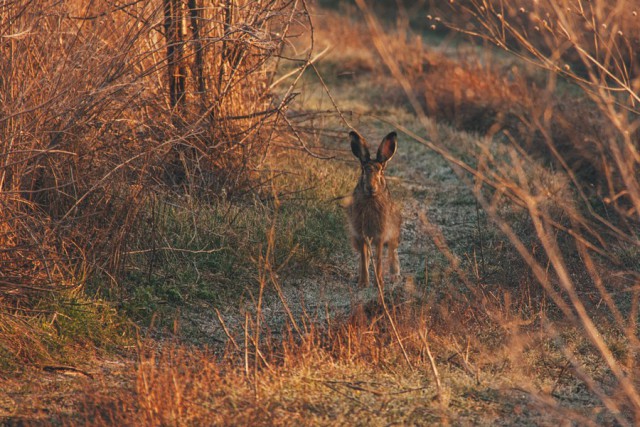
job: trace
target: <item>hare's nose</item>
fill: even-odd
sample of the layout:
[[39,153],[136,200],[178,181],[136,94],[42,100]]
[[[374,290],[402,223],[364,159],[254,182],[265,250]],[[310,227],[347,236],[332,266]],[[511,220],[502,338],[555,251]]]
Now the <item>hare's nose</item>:
[[371,196],[375,195],[377,191],[377,187],[376,186],[371,184],[372,183],[365,183],[364,190],[365,194],[369,196]]

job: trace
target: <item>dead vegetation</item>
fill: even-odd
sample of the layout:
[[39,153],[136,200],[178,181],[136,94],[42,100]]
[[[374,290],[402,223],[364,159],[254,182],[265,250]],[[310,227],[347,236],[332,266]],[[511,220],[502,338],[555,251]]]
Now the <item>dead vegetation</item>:
[[[89,6],[77,3],[15,1],[2,5],[3,58],[2,101],[3,164],[2,171],[3,209],[3,242],[5,261],[2,269],[6,290],[19,295],[29,294],[29,288],[60,289],[65,283],[75,287],[84,270],[102,270],[116,276],[124,265],[127,240],[140,226],[140,214],[153,193],[177,186],[191,192],[231,195],[248,185],[267,149],[281,110],[291,98],[275,99],[269,89],[278,53],[289,35],[291,21],[304,11],[283,2],[265,6],[219,2],[207,8],[190,1],[190,28],[186,32],[187,4],[175,10],[163,10],[163,2],[136,2],[122,6],[108,1]],[[162,28],[179,25],[180,35]],[[223,23],[213,18],[221,11],[226,17]]]
[[[477,424],[550,424],[569,419],[579,424],[634,425],[640,416],[637,370],[638,272],[637,109],[634,92],[633,51],[618,49],[617,38],[596,34],[597,50],[578,23],[601,18],[610,30],[630,6],[624,1],[578,13],[582,2],[540,4],[535,16],[544,16],[549,28],[537,39],[523,26],[520,9],[493,2],[455,4],[475,19],[461,27],[454,19],[446,24],[508,48],[516,59],[466,45],[433,47],[399,20],[394,27],[374,16],[364,0],[344,14],[315,8],[310,22],[305,2],[219,2],[169,1],[125,4],[15,1],[2,6],[2,107],[0,126],[3,148],[0,255],[0,364],[9,392],[0,395],[0,415],[10,422],[110,425]],[[302,286],[323,286],[327,275],[347,282],[341,211],[334,201],[350,191],[349,169],[330,157],[348,158],[345,126],[396,128],[407,147],[389,174],[406,207],[401,261],[408,265],[402,286],[354,296],[345,311],[287,299],[290,278],[303,277]],[[214,319],[225,340],[185,328],[181,323],[196,314]],[[105,360],[119,357],[134,369],[107,368]],[[325,43],[334,47],[315,64],[310,62]],[[634,28],[626,18],[620,24],[626,37]]]
[[[290,34],[291,24],[305,13],[302,7],[286,2],[257,3],[217,2],[204,8],[199,2],[133,2],[125,5],[110,1],[87,4],[80,2],[35,2],[26,0],[6,2],[0,7],[2,41],[1,116],[2,163],[1,170],[0,301],[8,316],[27,316],[44,297],[82,291],[86,281],[98,275],[117,288],[130,261],[131,243],[155,228],[154,198],[195,194],[224,200],[252,187],[269,146],[275,140],[281,111],[291,99],[288,94],[277,100],[269,89],[280,52]],[[10,355],[16,345],[11,332],[2,344]],[[216,19],[220,12],[226,17],[223,23]],[[157,252],[152,240],[147,251]]]

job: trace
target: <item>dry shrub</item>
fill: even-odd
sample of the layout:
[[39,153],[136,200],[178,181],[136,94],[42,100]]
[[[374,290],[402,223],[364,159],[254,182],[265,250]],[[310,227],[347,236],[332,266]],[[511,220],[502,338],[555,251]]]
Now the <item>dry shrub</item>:
[[[71,417],[70,423],[82,423],[83,418],[95,425],[109,425],[113,422],[124,425],[240,425],[289,425],[293,423],[330,422],[341,414],[347,418],[338,418],[338,422],[352,420],[353,403],[348,401],[339,403],[333,408],[326,406],[334,396],[317,399],[326,392],[321,383],[339,379],[339,374],[350,375],[401,362],[398,358],[397,343],[379,307],[372,303],[358,311],[356,315],[325,328],[317,328],[312,325],[302,334],[294,332],[283,340],[272,341],[268,333],[264,332],[258,338],[260,345],[256,346],[252,338],[257,330],[254,317],[248,320],[248,331],[239,331],[222,358],[204,350],[167,343],[161,347],[156,344],[140,346],[133,388],[121,388],[108,396],[103,393],[87,390],[78,417]],[[416,365],[424,363],[424,346],[416,332],[425,328],[424,317],[416,324],[416,312],[401,308],[398,317],[411,359]],[[394,415],[381,410],[377,417],[393,419]],[[323,411],[314,411],[309,405],[324,407]],[[429,401],[432,396],[431,391],[425,401]]]
[[[619,72],[625,72],[632,76],[636,75],[638,63],[634,52],[640,44],[639,13],[640,4],[633,0],[588,2],[567,0],[530,2],[526,1],[503,2],[499,0],[491,1],[462,0],[448,5],[432,3],[429,9],[431,17],[446,17],[447,25],[452,24],[455,29],[477,35],[498,46],[504,46],[524,54],[530,49],[526,45],[535,48],[541,55],[539,59],[544,57],[567,62],[579,69],[581,73],[588,73],[590,68],[583,63],[584,53],[588,53],[596,61]],[[499,40],[495,39],[488,34],[499,35]]]
[[[282,109],[292,98],[276,99],[269,88],[280,50],[288,37],[292,22],[305,12],[289,2],[230,2],[170,1],[133,2],[121,6],[118,2],[43,1],[18,0],[0,5],[1,58],[0,63],[0,144],[3,152],[0,168],[0,287],[5,303],[8,295],[28,295],[37,290],[61,290],[85,280],[89,271],[102,270],[115,277],[125,263],[122,254],[132,235],[147,226],[140,221],[150,193],[170,191],[177,186],[193,193],[220,192],[228,195],[248,184],[267,151]],[[183,86],[178,99],[170,88],[177,70]],[[165,33],[169,20],[179,27],[179,35]],[[172,12],[164,7],[169,4],[178,5]]]
[[[448,25],[456,30],[476,35],[550,72],[553,77],[548,80],[546,90],[536,89],[522,107],[527,116],[521,118],[536,145],[543,146],[562,168],[570,167],[570,172],[583,172],[589,183],[597,183],[601,194],[605,195],[619,214],[628,218],[631,209],[636,217],[639,208],[633,169],[624,159],[637,158],[636,151],[637,90],[638,72],[634,46],[639,43],[637,35],[640,30],[635,3],[625,0],[613,2],[539,2],[532,5],[496,2],[464,2],[455,9],[471,18],[462,26],[456,26],[456,12]],[[527,139],[523,132],[515,135],[516,139]],[[574,96],[576,86],[582,95]],[[581,190],[588,192],[582,185]]]
[[[464,61],[440,60],[422,73],[413,73],[416,77],[412,78],[413,86],[420,95],[425,94],[421,100],[429,116],[446,121],[458,128],[490,136],[499,135],[517,144],[533,155],[543,156],[561,167],[566,166],[586,183],[597,185],[601,192],[607,192],[607,176],[606,165],[602,163],[603,146],[611,136],[602,117],[595,112],[595,105],[588,100],[554,94],[553,89],[539,87],[529,81],[515,66],[510,69],[495,67],[470,60]],[[619,181],[621,176],[617,175],[608,178]],[[563,156],[558,160],[556,152]]]
[[[527,360],[532,354],[544,353],[552,370],[561,364],[550,360],[558,355],[536,325],[529,328],[515,326],[521,319],[509,312],[509,307],[487,302],[505,322],[513,322],[509,328],[496,329],[489,315],[470,309],[467,302],[451,298],[441,304],[397,300],[401,296],[388,293],[384,297],[397,302],[391,306],[391,318],[399,334],[397,338],[379,300],[355,306],[352,315],[320,325],[309,322],[304,332],[298,333],[290,322],[285,326],[292,332],[288,338],[274,340],[266,331],[255,336],[258,317],[250,315],[246,323],[247,330],[238,330],[223,356],[170,343],[141,345],[137,366],[129,384],[108,393],[92,387],[82,394],[80,411],[64,420],[71,425],[90,421],[94,425],[201,425],[284,425],[299,424],[330,425],[363,422],[373,424],[425,422],[418,414],[423,410],[432,415],[431,421],[480,419],[516,422],[518,415],[502,412],[518,399],[530,412],[545,405],[515,397],[509,387],[519,379],[517,396],[528,390],[536,397],[535,388],[526,382],[533,379],[553,382],[554,374],[540,375],[535,361]],[[554,414],[545,414],[534,419],[542,422],[566,417],[561,408]],[[488,392],[491,400],[475,399],[473,394]],[[605,414],[599,419],[610,423],[613,418]],[[496,410],[496,397],[504,401]],[[567,387],[575,387],[577,383],[567,381]],[[401,346],[406,350],[407,360],[402,355]],[[575,412],[571,419],[582,419]]]
[[457,61],[443,59],[430,65],[423,73],[414,73],[415,89],[425,96],[422,100],[429,116],[449,122],[458,128],[481,133],[494,133],[505,123],[514,121],[522,109],[521,105],[530,95],[522,81],[512,81],[499,70],[493,70],[480,64],[470,62],[461,64]]
[[[638,111],[629,68],[623,65],[628,59],[611,39],[604,38],[597,56],[589,55],[589,45],[582,45],[583,31],[567,14],[578,16],[577,21],[589,19],[589,15],[575,12],[585,2],[540,2],[548,7],[549,28],[555,29],[548,52],[535,46],[519,28],[508,21],[504,3],[473,2],[476,24],[473,33],[502,47],[547,71],[543,91],[532,84],[504,90],[504,72],[489,74],[488,84],[480,78],[488,67],[453,78],[452,88],[440,92],[444,98],[433,109],[466,103],[480,103],[479,111],[483,113],[506,100],[502,118],[496,114],[494,126],[487,126],[493,139],[478,140],[475,147],[448,147],[431,120],[427,120],[421,99],[426,83],[396,63],[394,51],[388,47],[387,38],[364,0],[356,0],[367,19],[376,48],[419,116],[429,138],[422,137],[418,132],[410,134],[445,158],[473,191],[480,206],[523,261],[530,275],[555,307],[540,316],[544,334],[556,344],[576,380],[581,382],[620,425],[635,425],[640,418],[640,392],[637,387],[638,257],[638,224],[640,209],[636,131]],[[477,276],[478,284],[463,278],[473,274],[462,269],[460,276],[469,294],[470,311],[478,313],[486,302],[482,276]],[[585,72],[573,72],[573,66],[560,61],[568,45],[577,53]],[[604,337],[623,336],[625,358]],[[585,344],[579,349],[562,335],[568,330],[575,331]],[[451,79],[445,64],[433,91],[438,83],[446,87]],[[506,318],[491,316],[492,321],[508,330],[515,325]],[[556,163],[540,162],[539,151],[545,152]],[[509,50],[508,36],[518,41],[520,49]],[[559,409],[560,404],[551,393],[544,397]],[[452,266],[465,266],[454,257],[447,255]],[[483,89],[482,100],[473,97],[477,87]],[[623,10],[629,3],[622,0],[613,10]],[[585,352],[595,359],[593,363],[580,359]],[[509,308],[511,297],[504,293],[504,306]],[[591,170],[588,175],[579,167],[580,163]],[[601,2],[592,2],[595,11]],[[514,210],[522,215],[517,221]]]

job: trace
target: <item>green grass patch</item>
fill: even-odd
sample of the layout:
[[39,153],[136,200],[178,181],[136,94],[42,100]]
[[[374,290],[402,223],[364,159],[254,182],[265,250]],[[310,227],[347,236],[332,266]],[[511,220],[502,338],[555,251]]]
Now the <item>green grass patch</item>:
[[120,306],[133,320],[147,324],[153,319],[164,321],[168,327],[180,307],[202,304],[220,308],[236,303],[259,286],[259,274],[268,252],[270,267],[289,279],[312,275],[344,258],[349,249],[345,228],[344,211],[336,199],[350,192],[353,177],[342,164],[315,159],[297,154],[278,158],[278,167],[285,172],[269,177],[269,185],[242,199],[230,201],[222,197],[206,201],[191,197],[160,197],[149,201],[147,208],[147,227],[130,246],[128,262],[121,286],[105,288],[110,299],[120,301]]

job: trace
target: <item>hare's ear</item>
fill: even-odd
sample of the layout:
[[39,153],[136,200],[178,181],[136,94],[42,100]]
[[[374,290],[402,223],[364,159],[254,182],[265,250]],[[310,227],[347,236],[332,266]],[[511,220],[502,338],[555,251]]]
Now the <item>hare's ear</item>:
[[391,132],[384,138],[379,147],[377,153],[377,161],[383,163],[387,162],[392,158],[396,151],[397,147],[397,136],[396,132]]
[[368,162],[370,159],[370,154],[366,143],[360,136],[357,132],[352,131],[348,134],[350,135],[351,149],[354,156],[358,158],[362,163]]

